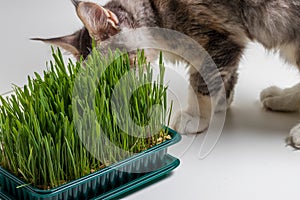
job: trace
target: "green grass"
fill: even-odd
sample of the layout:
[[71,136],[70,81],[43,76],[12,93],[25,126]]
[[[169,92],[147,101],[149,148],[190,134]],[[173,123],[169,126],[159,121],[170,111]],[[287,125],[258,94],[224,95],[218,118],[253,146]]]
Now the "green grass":
[[170,119],[171,109],[167,111],[167,100],[166,93],[167,87],[163,86],[164,68],[161,54],[160,65],[160,74],[156,82],[152,83],[153,75],[151,67],[147,61],[143,51],[138,51],[136,61],[132,65],[128,55],[118,51],[103,57],[95,48],[87,61],[74,64],[70,59],[66,66],[59,48],[53,55],[54,60],[49,63],[48,70],[41,75],[36,72],[34,78],[28,77],[28,83],[22,88],[15,87],[14,94],[8,97],[0,97],[1,102],[0,109],[0,135],[1,149],[0,158],[1,166],[33,186],[44,189],[50,189],[70,181],[89,174],[151,147],[164,141],[169,137],[162,125]]

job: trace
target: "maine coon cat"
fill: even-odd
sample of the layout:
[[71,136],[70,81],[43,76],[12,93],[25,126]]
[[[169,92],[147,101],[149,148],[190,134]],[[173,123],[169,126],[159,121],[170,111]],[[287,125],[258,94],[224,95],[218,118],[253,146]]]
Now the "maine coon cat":
[[[282,58],[300,69],[300,0],[294,0],[112,0],[103,6],[90,2],[73,1],[78,15],[84,25],[82,29],[70,35],[62,37],[49,39],[38,39],[46,42],[58,45],[70,52],[77,58],[81,56],[86,57],[90,52],[92,40],[100,42],[108,39],[126,29],[133,29],[141,27],[158,27],[176,30],[194,39],[208,52],[217,66],[225,86],[227,102],[231,103],[235,84],[237,80],[237,70],[240,59],[246,46],[249,41],[256,41],[262,44],[266,49],[279,51]],[[196,133],[204,131],[208,126],[211,110],[210,99],[214,94],[209,93],[205,83],[198,72],[190,70],[190,85],[197,93],[198,102],[190,102],[187,110],[180,114],[175,122],[174,128],[183,133]],[[276,111],[298,111],[300,107],[300,84],[288,89],[281,89],[274,86],[265,90],[261,94],[261,100],[265,108]],[[300,124],[291,129],[289,142],[296,147],[300,147]],[[193,112],[195,105],[199,106],[202,114]],[[220,83],[214,82],[215,88],[217,91]],[[194,126],[195,122],[200,122],[200,126]],[[215,75],[211,72],[211,76]]]

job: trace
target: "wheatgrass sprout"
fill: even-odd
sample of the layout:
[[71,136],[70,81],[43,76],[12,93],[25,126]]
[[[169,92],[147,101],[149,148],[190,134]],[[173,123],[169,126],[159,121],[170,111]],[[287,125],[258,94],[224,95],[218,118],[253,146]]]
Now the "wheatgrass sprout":
[[[108,56],[103,56],[95,48],[86,63],[79,62],[75,64],[70,60],[66,64],[59,49],[53,53],[54,61],[49,62],[48,70],[41,75],[36,72],[34,78],[28,77],[28,83],[22,88],[15,87],[13,94],[7,97],[0,96],[0,136],[1,148],[0,161],[2,167],[31,185],[43,189],[51,189],[73,180],[92,173],[129,156],[147,149],[169,138],[167,130],[163,126],[166,120],[170,119],[171,110],[167,110],[167,98],[166,93],[167,87],[163,86],[164,68],[161,58],[160,63],[161,74],[155,83],[148,83],[152,78],[152,70],[142,50],[138,52],[134,65],[130,66],[129,54],[118,51],[110,52]],[[133,96],[126,102],[118,102],[124,106],[119,109],[129,110],[130,118],[140,127],[146,127],[139,129],[140,133],[133,135],[129,132],[137,131],[131,128],[127,120],[113,112],[111,99],[116,85],[121,78],[131,70],[135,71],[127,77],[133,84],[144,81],[146,84],[131,92]],[[151,120],[151,108],[157,104],[163,108],[161,112],[155,113],[155,120]],[[89,95],[83,97],[80,92],[74,96],[74,91],[94,91],[95,94],[91,100]],[[114,148],[108,148],[100,139],[104,137],[108,139]],[[80,76],[80,84],[75,84],[80,72],[87,76]],[[93,153],[88,150],[86,142],[93,147]],[[83,136],[88,139],[83,142],[79,136]],[[129,90],[125,86],[124,95]],[[115,100],[121,101],[122,95]],[[100,141],[94,145],[94,141]],[[94,155],[99,155],[100,159]]]

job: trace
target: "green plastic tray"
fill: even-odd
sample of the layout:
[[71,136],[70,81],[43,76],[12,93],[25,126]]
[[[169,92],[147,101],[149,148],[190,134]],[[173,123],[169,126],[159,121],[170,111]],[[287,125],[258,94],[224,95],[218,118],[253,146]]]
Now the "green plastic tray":
[[[159,180],[169,173],[174,169],[179,166],[180,162],[178,159],[170,155],[166,155],[165,162],[166,160],[166,165],[160,169],[156,171],[148,173],[130,182],[112,190],[96,197],[92,198],[94,200],[104,200],[115,199],[121,196],[130,194],[138,189],[143,187],[148,184]],[[0,198],[4,200],[11,200],[15,198],[13,198],[8,196],[3,193],[0,193]]]
[[111,199],[138,188],[168,173],[174,169],[180,164],[179,160],[167,154],[167,147],[180,141],[181,136],[173,130],[169,129],[172,139],[151,148],[113,165],[89,175],[50,190],[41,190],[31,186],[25,186],[17,189],[18,186],[27,184],[21,180],[0,167],[0,195],[1,199],[44,200],[70,200],[99,199]]

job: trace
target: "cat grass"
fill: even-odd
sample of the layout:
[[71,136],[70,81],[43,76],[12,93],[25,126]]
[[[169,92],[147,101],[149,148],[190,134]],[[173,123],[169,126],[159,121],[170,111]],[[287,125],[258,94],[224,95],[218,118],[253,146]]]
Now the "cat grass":
[[[128,54],[117,51],[105,56],[94,49],[87,60],[74,63],[70,59],[66,65],[59,48],[53,54],[53,61],[48,62],[48,69],[41,74],[35,73],[34,78],[28,77],[28,82],[23,88],[15,87],[14,93],[7,97],[0,97],[1,102],[0,109],[0,140],[1,144],[0,162],[2,167],[31,185],[41,189],[51,189],[104,168],[130,156],[170,139],[168,132],[161,124],[169,123],[172,108],[167,109],[167,87],[163,86],[164,68],[161,54],[160,58],[160,74],[156,82],[151,82],[153,78],[153,73],[150,65],[147,61],[143,51],[139,51],[133,64],[131,64]],[[118,83],[124,77],[132,84],[144,83],[133,92],[126,84],[119,87],[120,94],[113,96]],[[118,111],[125,110],[129,112],[127,116],[114,112],[113,108],[119,101]],[[160,112],[153,112],[153,107],[157,105],[161,108]],[[136,126],[132,126],[128,121],[128,115]],[[126,99],[128,91],[132,93],[131,97]]]

